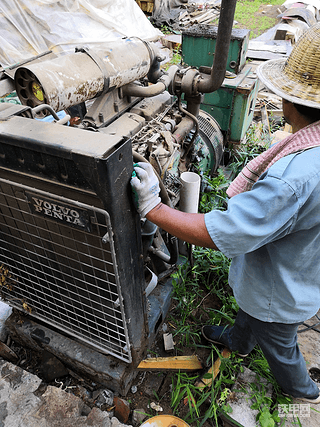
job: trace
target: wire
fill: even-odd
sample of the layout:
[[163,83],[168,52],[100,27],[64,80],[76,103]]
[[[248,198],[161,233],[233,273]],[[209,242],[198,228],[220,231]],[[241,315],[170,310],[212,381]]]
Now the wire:
[[315,317],[319,320],[319,322],[312,325],[310,325],[310,326],[305,323],[302,324],[305,326],[306,326],[306,328],[299,330],[298,329],[298,333],[301,333],[309,330],[313,330],[319,333],[320,333],[320,330],[315,328],[317,327],[316,326],[320,325],[320,318],[316,313]]

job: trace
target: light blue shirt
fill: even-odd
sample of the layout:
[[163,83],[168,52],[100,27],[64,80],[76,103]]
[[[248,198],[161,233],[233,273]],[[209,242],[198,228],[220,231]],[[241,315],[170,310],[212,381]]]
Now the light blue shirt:
[[240,308],[251,316],[267,322],[294,323],[307,320],[317,313],[320,306],[320,148],[316,147],[297,154],[292,154],[279,160],[264,173],[250,191],[235,196],[229,200],[227,211],[215,211],[205,214],[205,223],[210,236],[219,249],[228,257],[232,259],[229,275],[229,283]]

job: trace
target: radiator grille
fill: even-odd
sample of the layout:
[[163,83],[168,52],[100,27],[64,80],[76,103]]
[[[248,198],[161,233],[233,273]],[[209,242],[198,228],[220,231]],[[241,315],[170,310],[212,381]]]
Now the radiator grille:
[[1,285],[1,295],[11,306],[27,311],[33,316],[50,324],[93,346],[122,360],[131,363],[131,355],[125,315],[120,287],[110,219],[107,211],[5,180],[0,179],[0,260],[2,276]]

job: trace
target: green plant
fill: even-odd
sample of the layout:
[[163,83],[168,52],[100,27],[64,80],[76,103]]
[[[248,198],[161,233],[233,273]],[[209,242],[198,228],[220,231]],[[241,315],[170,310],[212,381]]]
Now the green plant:
[[[174,302],[169,323],[174,331],[177,352],[182,351],[178,346],[185,346],[206,349],[212,349],[206,361],[207,365],[213,365],[216,357],[220,358],[219,374],[214,378],[212,374],[206,374],[204,378],[212,378],[211,385],[203,389],[196,386],[196,376],[185,373],[177,373],[172,379],[171,407],[174,413],[193,426],[202,427],[208,419],[212,419],[213,424],[219,425],[219,416],[229,420],[231,408],[229,403],[230,397],[234,392],[229,391],[234,383],[237,375],[244,365],[256,373],[258,377],[272,384],[274,391],[272,397],[268,396],[262,381],[252,387],[247,397],[253,400],[253,408],[258,410],[257,422],[260,427],[274,427],[280,420],[276,405],[290,403],[290,398],[283,396],[263,354],[257,346],[245,360],[232,353],[230,358],[223,358],[216,347],[201,345],[200,336],[200,330],[203,323],[212,324],[232,325],[239,307],[228,284],[230,260],[220,252],[208,248],[196,247],[192,249],[194,262],[192,268],[187,264],[180,265],[173,277],[173,286],[174,290],[172,298]],[[256,125],[252,125],[246,134],[246,142],[229,151],[229,158],[228,169],[220,168],[214,176],[203,176],[205,191],[201,195],[200,210],[203,214],[215,209],[226,210],[226,190],[230,181],[230,169],[234,176],[251,160],[264,151],[268,145],[268,139],[261,143],[264,136],[258,135]],[[203,303],[210,299],[210,304]]]
[[175,65],[177,65],[181,63],[181,46],[179,43],[172,51],[172,57],[170,60],[170,61],[165,64],[164,69],[166,71],[168,70],[170,66]]
[[274,427],[276,422],[280,422],[281,420],[279,416],[277,410],[272,413],[270,412],[270,408],[267,406],[263,406],[260,410],[259,414],[258,415],[257,420],[261,426],[262,427]]
[[163,34],[171,34],[172,32],[170,28],[166,25],[162,24],[164,25],[161,25],[160,30]]
[[242,144],[238,147],[232,151],[233,162],[229,166],[232,171],[234,176],[238,175],[238,174],[242,169],[245,166],[254,158],[256,157],[264,151],[265,151],[268,145],[260,145],[252,138],[245,143],[247,144]]
[[263,6],[266,11],[270,4],[271,5],[280,7],[283,3],[278,0],[239,0],[237,4],[234,18],[237,23],[235,27],[247,28],[251,30],[251,34],[250,37],[256,37],[275,25],[278,19],[270,17],[261,15],[261,9]]
[[199,207],[199,212],[204,213],[210,212],[213,209],[224,210],[226,207],[226,190],[230,182],[225,176],[223,171],[220,167],[215,176],[205,175],[202,178],[204,187],[204,191],[201,195]]
[[258,375],[255,383],[250,384],[251,391],[250,398],[255,402],[251,405],[251,409],[258,410],[257,418],[256,418],[259,423],[262,427],[271,427],[275,426],[275,422],[279,422],[280,420],[277,410],[272,412],[271,408],[273,404],[272,398],[266,395],[266,389],[265,385],[261,382],[259,382],[260,377]]
[[215,347],[211,352],[209,357],[209,361],[212,366],[217,354],[221,362],[219,376],[215,378],[214,372],[204,375],[203,378],[212,380],[210,385],[206,388],[202,388],[195,385],[197,378],[186,373],[179,373],[173,378],[171,406],[175,415],[179,416],[181,411],[187,406],[187,413],[184,417],[187,423],[200,427],[205,423],[207,419],[213,418],[218,426],[218,417],[220,413],[226,414],[231,412],[231,408],[228,402],[230,391],[229,387],[235,382],[236,373],[242,369],[240,365],[241,359],[232,354],[230,358],[223,358]]

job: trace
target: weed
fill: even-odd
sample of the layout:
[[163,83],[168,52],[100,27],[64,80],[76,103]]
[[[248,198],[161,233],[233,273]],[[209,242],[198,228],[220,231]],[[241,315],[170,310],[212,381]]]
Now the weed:
[[256,126],[251,126],[246,134],[248,138],[245,144],[240,144],[239,146],[232,150],[231,154],[233,161],[229,164],[229,168],[232,170],[233,176],[236,176],[242,169],[245,166],[254,158],[256,157],[264,151],[269,147],[269,141],[263,142],[261,144],[261,139],[257,138],[255,134]]
[[162,26],[161,24],[160,30],[162,33],[166,35],[167,34],[171,34],[172,32],[172,30],[168,26],[163,24]]
[[182,59],[181,58],[181,45],[179,44],[178,43],[177,47],[172,50],[173,54],[173,55],[170,61],[165,64],[164,69],[166,71],[168,70],[170,66],[174,65],[178,65],[181,64]]
[[216,176],[204,175],[202,178],[204,190],[201,195],[199,210],[199,212],[204,213],[209,212],[214,209],[223,210],[226,208],[226,190],[229,185],[229,180],[225,176],[223,170],[219,168]]
[[[212,366],[216,357],[220,358],[219,374],[214,378],[213,373],[205,375],[212,378],[211,384],[205,388],[199,388],[195,385],[197,377],[193,375],[180,372],[172,377],[171,406],[174,414],[181,417],[190,425],[200,427],[204,425],[208,419],[212,419],[212,424],[219,425],[219,417],[230,420],[230,399],[236,392],[229,393],[239,372],[243,370],[244,364],[262,380],[251,386],[248,396],[253,401],[252,408],[258,410],[257,423],[260,427],[274,427],[280,420],[276,405],[288,404],[291,400],[283,395],[275,379],[261,350],[257,346],[245,360],[232,353],[229,358],[223,358],[217,348],[201,345],[200,330],[204,321],[208,324],[232,325],[239,307],[228,284],[230,260],[220,252],[206,248],[194,247],[193,252],[194,261],[192,269],[188,264],[180,265],[173,277],[173,286],[174,290],[172,298],[174,302],[169,322],[169,326],[173,326],[177,352],[180,346],[212,349],[206,361],[207,365]],[[220,168],[214,176],[203,176],[204,190],[201,195],[200,210],[203,214],[214,209],[225,210],[227,205],[226,190],[230,181],[224,169]],[[267,144],[262,144],[254,124],[247,133],[246,143],[229,152],[230,160],[228,165],[235,175],[250,161],[266,149]],[[266,379],[273,387],[273,397],[267,395],[262,379]],[[210,304],[203,304],[209,300]]]
[[232,355],[230,359],[224,359],[216,349],[212,349],[210,356],[209,361],[212,366],[217,353],[221,361],[219,378],[214,376],[214,372],[204,375],[203,378],[212,380],[210,386],[202,388],[195,385],[197,378],[196,376],[191,376],[185,373],[180,373],[173,377],[171,406],[175,415],[179,416],[181,412],[187,408],[187,413],[184,417],[187,423],[200,427],[209,419],[213,418],[218,426],[218,417],[221,412],[226,413],[231,412],[231,408],[228,402],[229,396],[231,393],[229,387],[235,382],[236,374],[241,368],[239,359]]
[[278,0],[253,0],[247,1],[243,0],[237,2],[234,19],[238,23],[235,27],[247,28],[251,28],[251,33],[250,37],[257,37],[268,29],[272,27],[276,24],[277,20],[276,18],[271,18],[267,16],[261,16],[261,13],[257,14],[257,13],[262,6],[269,7],[268,5],[273,5],[280,6],[283,4]]

